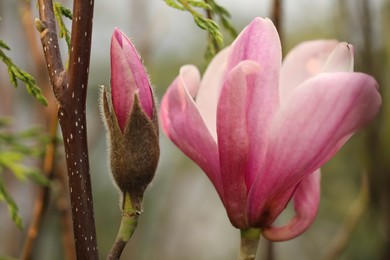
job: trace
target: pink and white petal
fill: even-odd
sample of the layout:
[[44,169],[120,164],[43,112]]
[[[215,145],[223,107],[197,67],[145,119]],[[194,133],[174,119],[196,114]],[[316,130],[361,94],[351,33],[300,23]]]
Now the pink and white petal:
[[[295,185],[304,177],[319,168],[336,153],[343,143],[357,130],[372,120],[378,112],[381,105],[381,99],[375,79],[368,75],[360,73],[353,73],[339,72],[337,73],[323,73],[306,81],[292,92],[289,98],[284,102],[276,115],[269,133],[269,140],[263,172],[259,174],[255,184],[249,195],[249,201],[254,201],[258,198],[272,201],[275,192],[281,192]],[[251,222],[261,217],[264,205],[259,205],[251,202],[249,211]]]
[[119,126],[123,132],[124,130],[129,113],[130,114],[133,102],[134,102],[134,94],[137,89],[135,84],[135,80],[133,74],[128,66],[123,50],[122,45],[122,34],[117,28],[113,34],[111,40],[110,50],[111,72],[111,85],[112,99],[113,105],[118,122]]
[[246,202],[248,189],[246,183],[246,178],[249,156],[249,135],[250,129],[248,129],[247,114],[248,89],[250,88],[248,80],[249,76],[254,75],[260,70],[259,64],[248,60],[240,63],[228,74],[221,92],[218,104],[217,115],[217,129],[218,143],[222,184],[224,188],[224,204],[231,222],[236,227],[241,229],[248,228],[246,217]]
[[268,73],[273,73],[275,77],[279,75],[279,69],[281,61],[281,46],[279,36],[277,31],[271,20],[267,18],[256,17],[256,18],[252,20],[250,24],[243,29],[243,30],[232,44],[230,48],[230,52],[228,57],[227,72],[231,70],[239,63],[244,60],[251,60],[256,62],[266,69]]
[[179,73],[184,81],[186,81],[184,83],[187,88],[189,93],[194,100],[198,92],[200,84],[201,77],[199,71],[196,66],[192,65],[185,65],[180,68],[180,72]]
[[132,43],[123,32],[122,33],[119,29],[115,29],[114,34],[122,48],[122,54],[126,61],[128,66],[125,67],[131,72],[130,82],[126,83],[138,89],[139,97],[140,102],[142,107],[148,116],[152,119],[153,111],[153,96],[150,85],[148,77],[145,69],[142,63],[140,56]]
[[[252,188],[249,192],[247,203],[247,216],[249,224],[251,227],[265,228],[271,225],[277,218],[286,207],[291,199],[297,185],[295,185],[288,187],[283,187],[283,190],[277,189],[273,189],[269,186],[267,182],[265,182],[256,186],[256,190]],[[266,192],[258,192],[258,190],[264,191]],[[257,194],[257,198],[255,195],[252,194]]]
[[223,83],[225,74],[226,64],[226,55],[227,57],[229,46],[218,53],[213,59],[208,66],[201,81],[199,89],[197,93],[195,101],[197,105],[199,111],[210,132],[215,140],[217,140],[216,124],[217,110],[217,106],[218,100]]
[[329,56],[324,65],[322,69],[322,72],[353,72],[354,66],[354,50],[352,45],[345,42],[341,42],[343,43],[339,43]]
[[320,170],[318,170],[313,173],[307,176],[299,183],[295,192],[293,196],[294,207],[296,214],[285,226],[277,227],[271,226],[264,229],[262,231],[263,236],[272,241],[283,241],[292,239],[298,236],[308,229],[310,225],[314,222],[318,209],[320,201]]
[[230,52],[228,58],[227,72],[231,70],[240,62],[244,60],[252,60],[259,64],[261,68],[261,73],[251,76],[248,90],[247,113],[247,117],[250,139],[250,163],[247,178],[247,183],[252,184],[256,174],[258,173],[263,163],[267,141],[266,136],[270,123],[279,105],[279,75],[281,64],[281,48],[279,36],[276,29],[273,24],[269,19],[255,18],[240,34],[230,47]]
[[[223,202],[223,189],[221,183],[219,167],[219,158],[217,145],[206,126],[199,113],[193,100],[190,95],[185,83],[189,81],[188,79],[194,77],[194,75],[190,76],[186,73],[183,75],[179,75],[170,86],[162,99],[160,113],[160,117],[163,131],[177,146],[184,153],[202,168],[214,185]],[[182,78],[186,76],[189,78]]]
[[314,41],[310,41],[304,42],[298,45],[289,52],[283,61],[280,78],[280,97],[282,101],[298,86],[307,79],[316,75],[319,73],[323,72],[323,67],[329,56],[339,43],[337,40],[316,40]]

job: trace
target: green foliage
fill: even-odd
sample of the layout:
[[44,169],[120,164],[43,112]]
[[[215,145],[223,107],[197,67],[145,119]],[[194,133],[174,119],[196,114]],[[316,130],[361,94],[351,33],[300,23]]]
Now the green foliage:
[[0,256],[0,260],[17,260],[17,258],[15,258],[7,256]]
[[8,72],[11,84],[15,87],[17,87],[18,83],[17,78],[26,84],[26,88],[29,94],[33,96],[41,103],[46,106],[47,106],[47,101],[43,95],[41,90],[37,84],[36,83],[34,78],[28,73],[24,71],[14,64],[10,58],[5,54],[3,50],[5,50],[9,51],[10,49],[9,47],[4,41],[0,40],[0,60],[7,65],[8,69]]
[[70,51],[71,39],[70,33],[67,29],[62,18],[62,16],[63,16],[72,20],[72,14],[71,10],[65,7],[60,3],[59,2],[55,2],[54,5],[54,12],[59,28],[59,35],[61,38],[65,38],[68,48],[68,52]]
[[223,7],[219,5],[213,0],[208,0],[209,5],[211,6],[211,10],[213,10],[214,14],[218,16],[221,22],[224,29],[230,34],[232,38],[236,38],[238,34],[237,33],[237,32],[229,20],[230,18],[231,17],[229,12]]
[[[212,19],[213,15],[218,16],[221,22],[223,27],[228,31],[231,36],[235,38],[237,34],[234,28],[229,21],[230,15],[226,9],[219,5],[213,0],[165,0],[168,6],[179,10],[186,11],[190,12],[192,15],[196,24],[202,29],[207,31],[209,35],[208,44],[205,57],[209,60],[222,48],[223,44],[223,37],[218,24]],[[194,8],[202,9],[207,13],[207,17],[196,11]]]
[[29,158],[40,157],[43,155],[43,150],[44,144],[48,142],[47,138],[41,134],[41,130],[37,128],[32,128],[16,133],[12,133],[3,129],[10,124],[10,120],[2,118],[0,118],[0,201],[4,201],[7,205],[12,219],[20,229],[22,226],[22,221],[18,213],[18,208],[15,202],[10,195],[7,190],[4,182],[2,176],[6,170],[11,171],[18,180],[23,181],[29,179],[41,185],[48,185],[49,183],[48,179],[43,176],[39,170],[34,167],[24,165],[24,161]]
[[6,205],[7,204],[9,212],[10,212],[11,218],[20,229],[24,228],[23,227],[22,219],[21,218],[18,213],[18,208],[15,202],[6,190],[2,178],[0,178],[0,201],[5,201]]

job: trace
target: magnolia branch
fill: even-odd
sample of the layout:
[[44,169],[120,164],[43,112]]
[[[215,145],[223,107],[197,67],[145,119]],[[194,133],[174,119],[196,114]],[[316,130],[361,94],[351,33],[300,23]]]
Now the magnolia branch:
[[89,167],[86,125],[86,93],[88,82],[92,26],[94,0],[87,1],[75,0],[73,10],[70,59],[68,73],[64,68],[61,58],[55,24],[52,0],[38,0],[40,20],[36,20],[37,27],[41,34],[41,40],[51,83],[53,87],[53,91],[58,103],[58,116],[64,141],[67,166],[75,243],[77,259],[98,259],[92,196]]
[[283,46],[283,40],[282,33],[283,35],[282,28],[282,9],[283,11],[282,2],[284,0],[274,0],[273,3],[272,11],[272,15],[271,18],[279,34],[282,44]]
[[62,98],[59,96],[62,91],[67,83],[67,75],[63,65],[59,47],[58,43],[58,39],[56,31],[56,26],[54,13],[53,9],[53,5],[52,1],[48,0],[38,0],[40,20],[37,20],[36,23],[37,27],[40,32],[40,35],[44,53],[50,80],[51,84],[52,84],[54,93],[58,102],[61,103]]

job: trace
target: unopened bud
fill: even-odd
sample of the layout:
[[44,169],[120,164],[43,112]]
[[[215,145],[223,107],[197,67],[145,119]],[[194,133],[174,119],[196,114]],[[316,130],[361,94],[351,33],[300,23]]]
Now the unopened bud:
[[116,183],[123,194],[128,193],[135,209],[140,210],[144,192],[147,186],[153,179],[157,166],[159,158],[159,140],[158,123],[155,100],[145,70],[139,57],[129,39],[119,30],[115,28],[111,43],[111,88],[102,87],[101,96],[101,107],[103,116],[108,133],[108,141],[111,165],[111,170]]

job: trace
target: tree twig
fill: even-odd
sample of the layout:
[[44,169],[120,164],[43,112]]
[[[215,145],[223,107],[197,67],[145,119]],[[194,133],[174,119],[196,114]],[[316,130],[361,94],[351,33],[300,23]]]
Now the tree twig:
[[68,74],[64,69],[60,54],[55,24],[55,19],[52,0],[38,0],[40,20],[36,23],[41,35],[41,40],[54,94],[58,102],[58,116],[64,141],[67,166],[75,243],[77,259],[98,259],[95,224],[89,166],[86,125],[86,93],[88,81],[91,41],[94,0],[74,0],[71,39],[71,47]]
[[71,48],[68,74],[69,78],[69,82],[66,88],[67,96],[63,101],[59,109],[59,117],[64,139],[68,170],[70,192],[73,220],[74,234],[76,245],[76,253],[78,259],[98,259],[92,195],[89,166],[86,124],[86,94],[88,82],[92,29],[94,0],[74,0],[71,39]]
[[284,0],[274,0],[273,3],[272,11],[272,15],[271,17],[274,24],[279,34],[279,36],[282,42],[283,35],[282,28],[282,1]]
[[342,225],[338,233],[334,239],[332,239],[333,242],[330,247],[330,248],[323,259],[329,260],[338,259],[347,246],[350,240],[352,235],[356,228],[368,204],[369,198],[369,183],[367,173],[362,176],[361,186],[359,194],[357,198],[350,207]]
[[[33,217],[27,233],[27,237],[23,246],[22,254],[20,259],[30,259],[32,252],[34,243],[39,231],[44,214],[47,207],[50,191],[50,186],[42,186],[39,190],[36,198],[34,202],[33,213]],[[50,134],[49,134],[52,139],[50,143],[46,147],[45,151],[45,155],[43,167],[43,172],[46,177],[50,179],[53,177],[55,160],[56,149],[57,123],[57,118],[55,117],[51,119]]]
[[274,242],[270,241],[271,240],[266,240],[266,251],[263,259],[268,260],[274,260],[275,258],[275,253]]
[[60,181],[61,185],[60,195],[56,203],[56,207],[59,213],[59,219],[61,227],[62,233],[63,242],[63,246],[65,254],[65,259],[70,260],[76,260],[76,254],[74,244],[74,236],[72,226],[72,214],[70,209],[69,194],[69,189],[67,188],[68,184],[67,178],[67,174],[64,168],[57,164],[55,171],[56,175],[56,178]]
[[[36,40],[36,36],[31,29],[33,26],[33,16],[31,10],[31,5],[30,1],[23,1],[21,5],[21,14],[22,22],[27,39],[28,45],[30,48],[37,71],[37,81],[41,86],[44,92],[49,92],[50,88],[50,83],[47,77],[47,73],[44,68],[45,61],[41,54],[41,51]],[[50,180],[53,176],[55,163],[57,132],[57,128],[58,122],[56,113],[54,97],[47,94],[49,107],[46,109],[39,105],[39,113],[44,116],[50,138],[50,142],[46,145],[45,152],[45,156],[42,169],[44,175]],[[46,186],[39,186],[36,199],[35,199],[33,209],[33,215],[22,250],[21,259],[30,259],[33,251],[34,243],[39,232],[42,221],[47,205],[50,191],[50,187]]]

